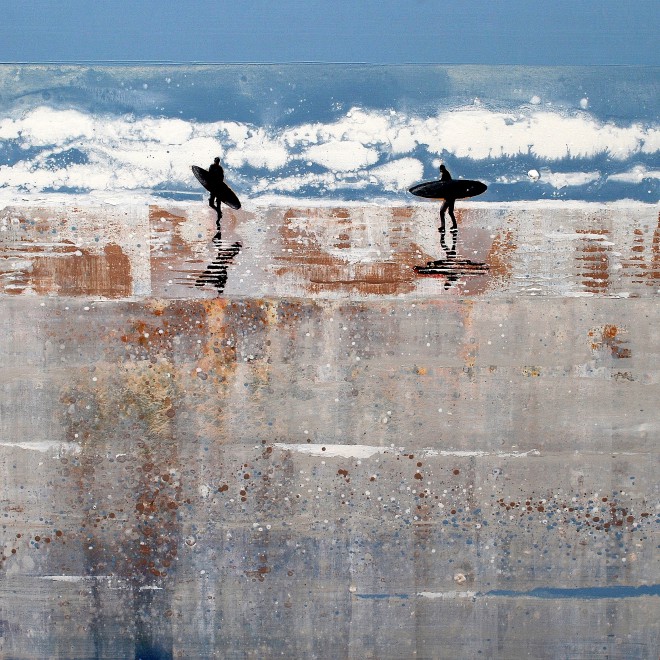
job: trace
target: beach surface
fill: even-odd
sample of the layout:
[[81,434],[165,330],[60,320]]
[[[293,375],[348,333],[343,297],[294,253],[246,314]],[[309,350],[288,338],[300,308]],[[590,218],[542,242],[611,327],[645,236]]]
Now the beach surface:
[[458,202],[456,234],[438,232],[439,204],[250,203],[240,211],[225,210],[218,237],[214,211],[200,202],[108,203],[46,195],[39,202],[12,202],[0,210],[0,466],[4,480],[0,603],[0,653],[10,657],[317,657],[322,658],[655,657],[658,646],[658,529],[657,440],[660,429],[660,218],[657,205],[634,202]]

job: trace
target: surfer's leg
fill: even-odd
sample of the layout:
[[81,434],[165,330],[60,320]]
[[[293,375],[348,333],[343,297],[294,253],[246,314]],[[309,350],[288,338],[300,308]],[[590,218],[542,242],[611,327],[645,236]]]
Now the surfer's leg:
[[209,199],[209,206],[212,208],[216,208],[216,206],[214,202],[215,198],[216,197],[212,194],[210,194]]
[[444,200],[440,210],[441,224],[439,231],[444,234],[445,228],[445,213],[449,205],[448,200]]
[[457,224],[456,219],[454,213],[454,204],[455,200],[448,200],[450,201],[446,202],[448,206],[448,212],[453,224],[453,228],[457,228]]

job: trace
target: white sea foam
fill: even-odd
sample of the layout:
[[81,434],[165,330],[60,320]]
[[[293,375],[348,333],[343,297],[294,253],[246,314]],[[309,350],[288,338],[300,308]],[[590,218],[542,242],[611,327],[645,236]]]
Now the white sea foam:
[[600,172],[596,171],[592,172],[550,172],[542,173],[541,177],[541,181],[548,184],[557,189],[561,189],[568,186],[579,186],[588,184],[598,180],[601,176]]
[[527,173],[523,172],[497,177],[496,183],[517,183],[530,180],[541,185],[545,184],[557,189],[573,186],[582,186],[599,180],[602,176],[599,171],[584,172],[580,171],[564,172],[554,172],[548,168],[543,168],[540,172],[536,170],[531,170]]
[[424,166],[418,159],[412,158],[401,158],[372,169],[369,171],[369,175],[386,190],[393,190],[393,191],[405,189],[421,179],[424,171]]
[[353,140],[339,140],[341,141],[327,142],[311,146],[303,152],[303,157],[307,160],[321,165],[329,170],[345,172],[346,171],[354,171],[375,164],[379,158],[379,152],[375,149],[366,147],[360,142]]
[[[423,149],[430,158],[447,154],[484,161],[503,160],[522,155],[547,163],[577,157],[586,159],[605,154],[616,163],[637,155],[656,154],[660,149],[660,127],[636,123],[624,126],[598,121],[584,111],[571,114],[528,105],[512,113],[472,105],[427,116],[352,108],[342,119],[327,123],[310,123],[279,129],[236,122],[197,122],[184,119],[104,115],[42,107],[0,121],[0,140],[11,141],[26,155],[0,167],[2,185],[31,195],[46,189],[74,188],[112,191],[149,189],[155,187],[197,187],[189,167],[194,163],[205,165],[214,155],[220,155],[232,181],[251,187],[253,192],[265,191],[294,193],[312,185],[331,192],[349,188],[359,190],[371,184],[390,190],[407,186],[422,177],[424,169],[416,150]],[[557,188],[588,184],[602,175],[598,171],[565,173],[551,172],[541,174],[541,180]],[[645,178],[657,178],[657,172],[638,168],[628,174],[602,172],[609,179],[633,183]],[[248,166],[260,172],[243,180],[242,168]]]
[[643,166],[639,165],[632,168],[626,172],[616,173],[608,176],[608,180],[629,183],[640,183],[645,180],[660,180],[660,170],[650,170]]

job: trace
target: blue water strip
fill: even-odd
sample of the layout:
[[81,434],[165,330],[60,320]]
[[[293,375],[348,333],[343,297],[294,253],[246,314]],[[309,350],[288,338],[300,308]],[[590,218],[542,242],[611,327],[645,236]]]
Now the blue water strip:
[[[592,600],[634,598],[649,596],[660,596],[660,583],[651,585],[631,586],[614,586],[569,588],[539,587],[526,591],[521,591],[498,589],[485,592],[477,592],[472,596],[472,600],[479,598],[515,597],[522,598],[556,599]],[[410,599],[412,594],[400,593],[363,593],[355,594],[355,598],[373,600],[400,599]]]

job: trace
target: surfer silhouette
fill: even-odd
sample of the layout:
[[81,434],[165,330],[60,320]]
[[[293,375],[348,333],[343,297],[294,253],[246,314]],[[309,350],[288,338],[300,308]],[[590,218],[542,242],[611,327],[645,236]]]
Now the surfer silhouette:
[[[445,228],[445,212],[448,212],[452,222],[452,227],[454,230],[457,226],[456,219],[454,213],[455,198],[446,197],[443,203],[440,211],[441,219],[441,226],[439,230],[443,235]],[[441,176],[440,181],[443,182],[452,181],[451,175],[443,163],[439,167]]]
[[209,206],[217,211],[216,227],[220,232],[222,214],[221,205],[224,204],[228,206],[232,209],[237,210],[241,208],[241,203],[237,196],[225,182],[224,171],[220,163],[220,158],[216,156],[208,171],[196,165],[192,165],[192,171],[195,177],[198,181],[209,193]]
[[217,210],[218,222],[222,216],[221,207],[221,200],[218,194],[219,187],[224,181],[224,171],[220,164],[220,160],[217,156],[209,167],[209,183],[211,189],[209,199],[209,206]]

